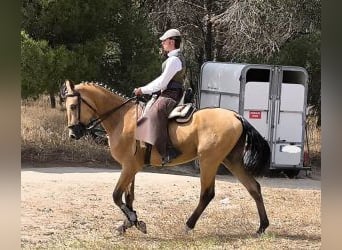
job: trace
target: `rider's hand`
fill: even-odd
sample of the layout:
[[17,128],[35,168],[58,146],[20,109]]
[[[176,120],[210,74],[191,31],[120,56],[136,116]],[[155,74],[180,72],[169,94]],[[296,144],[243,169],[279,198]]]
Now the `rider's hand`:
[[141,88],[135,88],[134,90],[134,94],[137,96],[139,96],[143,94],[141,90]]

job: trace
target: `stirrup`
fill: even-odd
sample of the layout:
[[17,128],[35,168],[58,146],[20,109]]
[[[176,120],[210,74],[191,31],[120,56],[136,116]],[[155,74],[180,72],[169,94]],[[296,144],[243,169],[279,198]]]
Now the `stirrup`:
[[148,143],[145,143],[145,151],[144,164],[149,165],[150,165],[151,155],[152,145]]
[[173,147],[169,148],[166,156],[164,157],[162,157],[162,166],[163,166],[169,163],[173,160],[177,158],[178,156],[182,154],[179,150]]

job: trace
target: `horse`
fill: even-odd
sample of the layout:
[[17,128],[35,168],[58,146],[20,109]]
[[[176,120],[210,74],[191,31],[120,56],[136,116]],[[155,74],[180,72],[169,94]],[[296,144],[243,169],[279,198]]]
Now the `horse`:
[[[264,204],[260,185],[254,177],[270,167],[270,148],[268,143],[247,120],[235,112],[221,108],[204,108],[196,111],[187,123],[178,123],[171,119],[169,123],[169,134],[172,144],[183,153],[167,165],[174,166],[198,159],[200,168],[200,198],[197,206],[186,222],[185,227],[186,232],[193,230],[198,219],[215,195],[215,178],[218,168],[222,164],[241,182],[256,202],[260,223],[257,234],[262,234],[269,225],[268,219]],[[64,91],[69,137],[76,140],[85,135],[88,128],[89,129],[100,122],[107,133],[111,156],[121,165],[121,173],[113,192],[113,201],[121,210],[125,216],[123,223],[117,230],[122,234],[129,228],[134,226],[143,233],[147,232],[145,222],[138,220],[137,212],[133,209],[135,174],[143,169],[146,148],[135,139],[135,132],[138,115],[135,97],[129,99],[96,82],[82,82],[76,85],[67,79],[64,84]],[[157,167],[162,165],[161,156],[153,146],[151,153],[150,164]]]

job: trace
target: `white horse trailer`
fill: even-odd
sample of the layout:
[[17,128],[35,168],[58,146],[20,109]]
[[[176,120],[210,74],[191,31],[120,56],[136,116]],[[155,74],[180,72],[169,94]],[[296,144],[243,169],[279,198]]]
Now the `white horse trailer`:
[[211,62],[207,62],[202,65],[200,79],[198,88],[199,92],[198,108],[213,107],[220,107],[233,110],[244,116],[260,133],[269,143],[272,152],[270,170],[284,170],[288,175],[296,176],[300,170],[311,168],[304,165],[305,128],[307,95],[307,86],[308,76],[307,72],[304,68],[292,66],[284,66]]

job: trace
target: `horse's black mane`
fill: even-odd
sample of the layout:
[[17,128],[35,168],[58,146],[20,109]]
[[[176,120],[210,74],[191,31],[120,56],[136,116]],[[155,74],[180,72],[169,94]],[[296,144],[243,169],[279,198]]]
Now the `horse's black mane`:
[[126,100],[129,98],[124,94],[118,91],[113,88],[112,88],[106,84],[101,82],[94,82],[82,81],[81,84],[86,84],[98,86],[103,88],[110,92],[123,98]]

